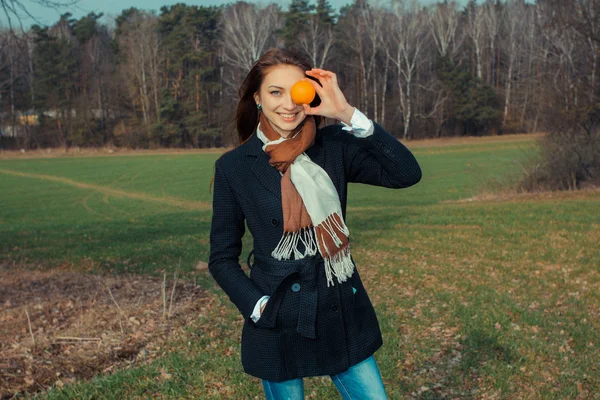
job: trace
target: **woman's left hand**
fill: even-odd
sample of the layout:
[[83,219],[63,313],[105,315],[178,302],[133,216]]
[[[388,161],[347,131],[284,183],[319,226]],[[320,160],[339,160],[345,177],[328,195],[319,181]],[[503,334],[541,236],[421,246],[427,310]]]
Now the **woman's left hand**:
[[338,85],[336,74],[330,71],[314,68],[311,70],[306,71],[306,75],[316,78],[320,82],[318,83],[311,79],[307,78],[301,79],[311,83],[314,87],[321,100],[320,106],[312,108],[307,104],[302,105],[306,115],[319,115],[340,120],[349,125],[355,108],[349,104]]

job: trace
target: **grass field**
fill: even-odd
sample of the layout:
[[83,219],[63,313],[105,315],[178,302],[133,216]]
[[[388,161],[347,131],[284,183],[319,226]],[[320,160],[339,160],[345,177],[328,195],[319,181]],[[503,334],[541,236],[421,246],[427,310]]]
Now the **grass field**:
[[[520,135],[496,140],[473,139],[450,142],[408,143],[423,168],[423,181],[402,191],[355,184],[350,187],[347,217],[355,259],[379,317],[385,345],[375,353],[390,399],[482,398],[530,399],[600,398],[600,270],[600,190],[533,195],[485,196],[518,175],[521,161],[535,151],[534,140]],[[182,279],[193,280],[207,290],[209,305],[187,328],[187,334],[172,338],[163,357],[40,394],[39,399],[140,399],[153,398],[244,399],[262,398],[261,381],[244,374],[238,357],[242,318],[208,273],[194,271],[198,260],[208,260],[211,197],[209,184],[218,152],[166,153],[157,154],[68,157],[0,157],[0,242],[3,263],[37,269],[51,269],[67,265],[92,272],[131,273],[158,276],[178,270]],[[341,399],[329,377],[305,378],[307,399]],[[253,242],[247,233],[243,261]]]

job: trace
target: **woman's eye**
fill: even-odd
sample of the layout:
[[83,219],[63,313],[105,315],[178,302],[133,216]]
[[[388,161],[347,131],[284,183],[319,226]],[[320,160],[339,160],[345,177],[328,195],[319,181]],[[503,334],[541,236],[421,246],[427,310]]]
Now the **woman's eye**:
[[271,94],[276,95],[276,96],[280,94],[280,91],[276,90],[274,91],[272,91]]

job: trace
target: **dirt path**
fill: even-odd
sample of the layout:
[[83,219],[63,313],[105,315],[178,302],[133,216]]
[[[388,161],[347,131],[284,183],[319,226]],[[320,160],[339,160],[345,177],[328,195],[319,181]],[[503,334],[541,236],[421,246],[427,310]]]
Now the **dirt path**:
[[85,183],[58,176],[39,174],[27,173],[0,168],[0,173],[24,177],[49,181],[53,181],[80,188],[93,190],[104,194],[116,197],[123,197],[140,200],[170,205],[190,210],[211,210],[211,203],[185,200],[167,196],[163,197],[156,197],[145,193],[126,191],[103,186]]

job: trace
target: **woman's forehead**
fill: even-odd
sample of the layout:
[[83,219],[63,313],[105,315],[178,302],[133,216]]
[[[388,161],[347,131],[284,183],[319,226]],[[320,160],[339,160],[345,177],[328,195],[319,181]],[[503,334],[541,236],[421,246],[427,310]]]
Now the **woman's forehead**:
[[266,70],[266,73],[263,82],[263,87],[267,87],[273,85],[285,88],[289,88],[290,87],[299,80],[306,76],[303,70],[298,67],[293,65],[282,64],[280,65],[273,66]]

